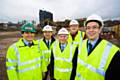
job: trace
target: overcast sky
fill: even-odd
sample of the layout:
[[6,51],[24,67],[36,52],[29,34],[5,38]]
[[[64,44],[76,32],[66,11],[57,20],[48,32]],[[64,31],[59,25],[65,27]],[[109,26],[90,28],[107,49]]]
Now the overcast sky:
[[109,18],[115,18],[120,17],[120,0],[0,0],[0,22],[3,21],[16,21],[16,23],[19,19],[19,21],[23,19],[30,20],[39,20],[39,11],[40,9],[44,9],[44,10],[52,12],[53,14],[54,21],[59,20],[59,21],[67,19],[74,19],[83,17],[87,17],[91,14],[95,13],[98,14],[104,18],[104,19]]

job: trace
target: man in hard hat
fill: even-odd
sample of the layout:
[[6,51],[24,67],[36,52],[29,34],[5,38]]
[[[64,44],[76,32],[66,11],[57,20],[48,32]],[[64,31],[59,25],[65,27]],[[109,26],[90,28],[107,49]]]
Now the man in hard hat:
[[71,20],[69,24],[70,33],[69,36],[68,41],[73,43],[74,44],[79,45],[77,44],[81,44],[84,37],[85,33],[81,31],[79,31],[79,24],[77,20]]
[[103,21],[101,17],[101,16],[94,14],[92,15],[90,15],[87,19],[85,23],[86,29],[86,34],[88,38],[84,41],[83,42],[82,46],[80,49],[79,47],[80,51],[78,54],[77,72],[76,75],[75,80],[112,80],[119,79],[119,77],[118,73],[120,73],[120,55],[119,48],[111,43],[101,38],[100,39],[100,34],[103,27]]
[[38,41],[34,39],[35,37],[36,29],[35,31],[34,25],[30,23],[28,23],[24,24],[21,28],[22,39],[21,37],[19,40],[19,41],[11,45],[8,49],[6,59],[6,63],[8,78],[10,80],[42,80],[41,63],[42,60],[41,59],[42,56],[38,48]]
[[58,31],[58,40],[55,41],[51,50],[52,50],[51,57],[51,65],[50,63],[51,69],[51,77],[52,79],[61,80],[70,80],[70,78],[72,70],[72,61],[73,55],[75,51],[75,47],[72,45],[73,44],[67,41],[69,32],[66,30],[68,29],[62,28]]
[[45,27],[44,25],[43,31],[42,29],[44,37],[41,39],[40,38],[39,46],[40,44],[40,49],[42,53],[43,57],[43,61],[44,59],[42,66],[43,64],[43,72],[45,72],[44,79],[45,80],[47,79],[48,74],[49,70],[48,72],[49,68],[49,65],[51,53],[51,47],[53,43],[55,40],[55,38],[53,36],[53,31],[52,26],[48,25],[46,25]]
[[[79,46],[81,46],[82,43],[84,38],[85,38],[85,32],[81,31],[79,31],[79,25],[78,21],[73,19],[73,20],[70,21],[69,26],[69,31],[70,33],[69,34],[68,41],[73,43],[73,45],[77,47],[77,49],[78,49],[78,45]],[[75,52],[74,56],[72,62],[73,60],[73,68],[71,76],[71,80],[72,79],[75,77],[76,73],[77,59],[78,52]],[[75,50],[77,51],[79,51],[77,50]]]

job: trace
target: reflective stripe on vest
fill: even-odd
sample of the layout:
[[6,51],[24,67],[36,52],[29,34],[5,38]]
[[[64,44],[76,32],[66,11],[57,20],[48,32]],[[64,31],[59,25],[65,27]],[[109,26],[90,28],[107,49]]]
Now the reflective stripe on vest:
[[40,40],[38,40],[38,52],[40,52]]
[[80,32],[80,37],[79,35],[80,39],[80,42],[73,41],[73,44],[81,44],[83,40],[82,38],[83,36],[82,37],[82,32]]
[[81,39],[80,38],[80,43],[78,43],[79,45],[78,54],[79,54],[81,50],[80,50],[82,46],[83,39],[82,38],[83,36],[82,31],[81,34],[82,37],[80,37]]
[[[103,55],[101,59],[99,68],[96,69],[96,68],[91,65],[86,63],[82,60],[78,58],[78,63],[79,63],[92,71],[97,73],[103,76],[105,76],[105,72],[103,68],[104,68],[107,61],[108,55],[109,57],[110,49],[112,48],[112,44],[111,43],[107,43],[106,48],[104,50]],[[81,75],[78,73],[77,73],[77,74]]]
[[42,53],[48,54],[52,51],[50,50],[46,50],[42,51]]
[[80,42],[83,42],[83,33],[81,32],[80,38]]
[[[22,69],[20,70],[16,70],[21,73],[24,72],[35,69],[35,68],[39,68],[41,65],[40,64],[36,64],[36,65],[29,68]],[[17,69],[15,67],[11,66],[6,68],[8,69],[6,70],[12,70]]]
[[8,67],[7,66],[7,70],[13,70],[17,68],[13,66],[12,66]]
[[[35,58],[35,59],[24,62],[20,62],[20,54],[15,44],[12,46],[12,49],[13,47],[16,53],[16,55],[18,59],[17,61],[16,60],[12,60],[8,58],[7,60],[9,60],[7,61],[12,63],[13,61],[13,63],[16,62],[18,62],[18,66],[23,66],[24,65],[33,63],[38,61],[42,59],[43,57],[42,56],[39,58]],[[19,72],[23,72],[34,69],[41,66],[39,65],[41,64],[36,64],[36,65],[29,68],[27,68],[20,70],[16,70]],[[14,69],[17,67],[11,66],[6,68],[9,70]]]
[[18,65],[20,66],[33,63],[38,61],[42,59],[43,57],[38,58],[24,62],[20,62],[20,54],[15,44],[13,47],[15,49],[18,60]]
[[36,64],[36,65],[29,68],[27,68],[19,70],[17,71],[21,73],[24,72],[35,69],[40,67],[41,65],[40,64]]
[[17,62],[17,60],[13,60],[9,58],[7,58],[7,62],[13,63]]
[[57,70],[61,72],[71,72],[73,70],[71,68],[67,68],[63,69],[59,68],[55,68],[55,70]]
[[99,69],[103,69],[107,61],[108,55],[109,57],[110,49],[112,48],[112,44],[108,42],[106,47],[103,53],[102,58],[100,64]]
[[79,42],[74,42],[73,40],[73,44],[79,44]]
[[15,43],[14,45],[13,43],[12,49],[13,47],[16,53],[16,55],[18,59],[18,63],[20,63],[20,55],[18,50]]
[[[59,57],[54,54],[55,58],[55,60],[59,60],[69,62],[71,62],[72,58],[72,47],[73,47],[71,43],[70,46],[70,54],[69,58],[63,58]],[[57,41],[54,45],[54,49],[53,50],[57,49],[56,48]],[[54,52],[55,52],[55,51],[54,50]]]
[[38,61],[41,60],[42,56],[41,58],[38,58],[31,60],[25,62],[21,62],[17,65],[22,66],[28,64],[30,64]]

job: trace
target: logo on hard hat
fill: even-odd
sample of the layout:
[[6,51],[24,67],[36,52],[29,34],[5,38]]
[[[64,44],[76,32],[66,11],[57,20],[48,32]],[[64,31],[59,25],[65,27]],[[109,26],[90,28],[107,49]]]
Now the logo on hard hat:
[[69,25],[79,25],[78,21],[76,20],[71,20]]
[[34,28],[30,27],[25,27],[26,30],[32,30]]
[[53,31],[52,28],[53,27],[49,25],[45,25],[47,26],[44,26],[43,31]]
[[65,30],[62,30],[62,32],[65,32]]
[[51,27],[46,27],[46,29],[49,29]]
[[62,28],[58,31],[58,34],[69,34],[67,30],[68,29]]

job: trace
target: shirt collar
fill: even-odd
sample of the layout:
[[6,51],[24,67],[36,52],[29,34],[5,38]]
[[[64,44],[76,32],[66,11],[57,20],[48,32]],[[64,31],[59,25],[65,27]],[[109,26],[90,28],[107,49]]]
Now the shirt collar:
[[50,40],[46,40],[47,43],[49,41],[50,44],[51,42],[51,38]]
[[66,47],[66,44],[62,44],[60,45]]
[[94,47],[99,38],[96,38],[94,41],[88,40],[88,43],[91,43],[93,47]]
[[23,42],[27,45],[29,45],[30,42],[26,41],[28,40],[23,39]]

